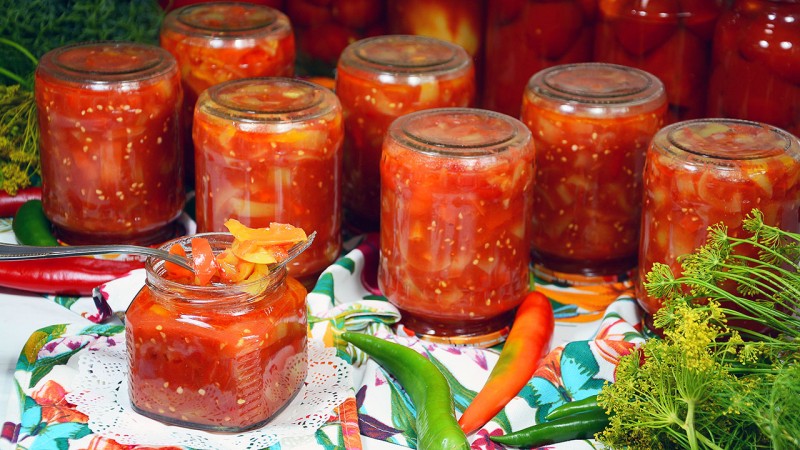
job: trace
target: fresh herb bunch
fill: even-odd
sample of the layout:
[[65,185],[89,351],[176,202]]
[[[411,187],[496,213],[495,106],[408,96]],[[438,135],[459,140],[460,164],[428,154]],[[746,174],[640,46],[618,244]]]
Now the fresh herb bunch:
[[[665,305],[654,315],[655,325],[663,329],[663,339],[651,339],[635,352],[622,358],[617,369],[616,382],[605,386],[597,400],[610,413],[610,424],[598,439],[614,447],[636,449],[671,448],[704,449],[800,449],[800,319],[795,314],[800,308],[800,274],[796,271],[800,248],[800,235],[765,225],[761,211],[753,210],[742,224],[749,238],[730,237],[724,224],[710,227],[706,244],[681,260],[682,274],[676,278],[667,265],[657,263],[647,275],[645,285],[650,294],[663,299]],[[767,334],[734,324],[743,320],[773,330]]]
[[9,86],[0,85],[0,188],[14,196],[18,189],[29,186],[32,178],[36,177],[40,172],[40,162],[38,144],[39,137],[34,96],[32,92],[23,88],[19,85]]

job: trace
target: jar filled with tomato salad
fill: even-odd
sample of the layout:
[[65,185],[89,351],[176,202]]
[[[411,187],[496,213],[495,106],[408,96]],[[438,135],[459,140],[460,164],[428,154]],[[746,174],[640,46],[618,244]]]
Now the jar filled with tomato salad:
[[292,223],[302,228],[317,231],[317,236],[311,247],[290,264],[289,272],[309,286],[314,284],[318,275],[337,258],[341,249],[341,191],[343,127],[341,105],[334,93],[320,85],[295,79],[271,77],[230,81],[212,87],[200,95],[194,118],[194,136],[196,159],[196,214],[198,231],[225,231],[224,224],[228,218],[234,218],[251,227],[266,227],[272,222]]
[[715,26],[723,8],[723,0],[599,0],[599,12],[594,50],[594,60],[639,68],[655,75],[664,83],[669,103],[667,123],[696,118],[706,117],[705,113],[712,41]]
[[728,117],[763,122],[786,130],[795,135],[800,135],[800,0],[736,0],[731,9],[725,11],[720,18],[714,39],[708,97],[708,114],[713,117]]
[[35,77],[35,92],[41,136],[42,196],[44,213],[53,224],[58,237],[70,244],[103,243],[127,243],[148,244],[162,242],[175,236],[175,222],[184,206],[183,161],[179,120],[182,91],[176,62],[169,53],[158,47],[134,43],[101,42],[79,44],[58,48],[47,53],[40,60]]
[[485,56],[483,78],[482,107],[519,118],[522,100],[527,82],[538,71],[557,65],[591,61],[597,5],[597,0],[552,0],[544,1],[492,0],[486,2]]
[[346,48],[339,61],[336,77],[336,92],[343,106],[345,123],[344,178],[344,203],[348,224],[363,231],[376,231],[379,227],[381,182],[379,173],[381,149],[386,131],[394,119],[414,111],[442,107],[465,107],[473,105],[475,97],[475,75],[472,60],[462,47],[439,39],[408,35],[387,35],[357,41]]
[[680,258],[706,243],[707,227],[721,223],[727,227],[729,236],[743,238],[742,221],[755,207],[762,211],[764,223],[792,232],[800,231],[798,212],[800,205],[800,140],[785,131],[760,123],[730,119],[701,119],[677,123],[660,130],[653,140],[648,152],[644,178],[644,197],[638,279],[636,287],[637,299],[647,313],[654,314],[661,306],[660,299],[648,296],[643,286],[646,275],[656,262],[668,265],[676,276],[681,274]]
[[[160,45],[174,55],[180,68],[185,93],[184,108],[184,137],[186,148],[192,150],[192,117],[198,96],[209,87],[230,80],[254,77],[281,76],[290,76],[294,75],[295,51],[295,41],[290,21],[285,14],[268,6],[241,2],[210,2],[185,6],[171,11],[164,19],[160,33]],[[193,154],[190,150],[187,154],[187,173],[190,183],[194,182]]]
[[[306,291],[302,284],[288,276],[284,268],[232,284],[225,283],[215,278],[207,285],[198,285],[179,277],[165,267],[168,263],[150,258],[146,264],[146,283],[127,310],[125,322],[129,369],[129,393],[133,409],[148,417],[170,424],[211,431],[237,432],[256,428],[266,423],[291,401],[305,381],[307,370],[307,321],[305,301]],[[233,237],[226,233],[207,233],[178,239],[161,246],[165,251],[178,244],[189,258],[193,258],[193,238],[206,239],[215,255],[231,247]]]
[[382,292],[402,313],[402,325],[423,337],[472,336],[478,339],[501,330],[510,325],[514,311],[528,291],[530,224],[533,181],[534,149],[529,130],[517,119],[491,111],[466,108],[439,108],[412,113],[398,118],[388,130],[381,161],[381,179],[382,183],[379,282]]
[[536,148],[536,182],[533,195],[533,216],[532,255],[534,264],[548,271],[591,276],[620,275],[635,268],[639,241],[642,169],[650,140],[663,125],[666,109],[666,97],[662,83],[651,74],[634,68],[602,63],[581,63],[553,67],[540,71],[531,78],[523,98],[522,121],[531,129]]

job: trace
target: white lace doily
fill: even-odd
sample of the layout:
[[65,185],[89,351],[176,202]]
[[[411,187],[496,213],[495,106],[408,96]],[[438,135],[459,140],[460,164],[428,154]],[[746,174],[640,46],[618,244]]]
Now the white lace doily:
[[352,384],[349,364],[337,356],[334,348],[325,347],[318,341],[310,339],[308,346],[309,369],[305,385],[287,407],[264,427],[240,434],[222,433],[213,433],[167,425],[141,415],[132,410],[128,396],[127,369],[125,340],[120,338],[115,346],[104,347],[83,352],[79,360],[79,372],[75,388],[65,399],[71,403],[75,404],[78,410],[89,417],[89,426],[94,433],[126,445],[169,445],[212,450],[219,449],[261,449],[271,446],[285,438],[296,438],[302,436],[311,436],[326,423],[335,408],[352,395]]

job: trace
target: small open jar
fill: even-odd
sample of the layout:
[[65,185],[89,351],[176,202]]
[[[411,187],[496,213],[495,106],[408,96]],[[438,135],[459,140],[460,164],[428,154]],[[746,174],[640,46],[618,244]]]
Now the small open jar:
[[647,313],[654,314],[661,306],[661,301],[646,294],[643,284],[646,275],[656,262],[668,265],[676,276],[681,274],[680,258],[706,243],[707,227],[720,223],[726,226],[730,236],[743,238],[742,221],[755,207],[762,211],[764,223],[792,232],[800,232],[798,213],[800,206],[800,140],[785,131],[760,123],[729,119],[701,119],[673,124],[658,131],[648,151],[644,177],[644,195],[638,281],[636,287],[637,300]]
[[654,134],[663,126],[667,105],[663,85],[656,77],[639,69],[604,63],[581,63],[555,66],[538,72],[530,79],[523,98],[522,119],[532,132],[536,150],[536,182],[534,191],[532,252],[534,264],[545,271],[590,276],[604,276],[625,274],[635,268],[639,241],[642,170],[648,145]]
[[44,213],[53,224],[59,238],[70,244],[135,243],[147,245],[164,241],[175,236],[175,222],[184,206],[183,161],[179,122],[182,93],[178,69],[174,57],[159,47],[132,43],[100,42],[70,45],[50,51],[42,57],[36,72],[35,87],[40,137]]
[[271,222],[292,223],[304,229],[317,231],[317,236],[310,248],[289,264],[289,273],[311,288],[318,275],[338,257],[341,249],[341,191],[343,126],[341,106],[335,94],[329,90],[315,84],[295,79],[272,77],[229,81],[212,87],[201,95],[195,112],[194,135],[197,176],[196,188],[197,222],[199,232],[224,231],[226,219],[235,218],[251,228],[268,227]]
[[360,40],[348,46],[339,59],[336,77],[336,92],[343,106],[345,123],[344,178],[344,205],[349,223],[364,231],[378,230],[380,211],[380,180],[379,167],[384,136],[392,121],[398,117],[419,110],[442,107],[471,107],[476,99],[475,71],[470,57],[464,49],[454,44],[438,39],[412,35],[386,35]]
[[[534,156],[530,131],[516,118],[484,110],[464,108],[439,108],[412,113],[397,119],[388,131],[381,161],[381,252],[378,277],[382,293],[402,312],[402,324],[417,334],[427,338],[460,337],[462,343],[479,342],[493,346],[504,338],[503,332],[512,321],[515,307],[520,304],[529,288],[529,225]],[[493,335],[497,338],[494,342],[486,338]]]
[[[165,278],[164,261],[149,258],[146,264],[146,284],[138,294],[126,313],[126,339],[128,352],[130,397],[133,409],[144,415],[166,423],[212,431],[237,432],[256,428],[266,423],[296,395],[305,380],[308,368],[307,351],[307,322],[304,287],[282,269],[263,277],[243,284],[198,286],[179,283]],[[209,233],[176,239],[161,246],[166,250],[176,243],[181,244],[191,259],[191,241],[193,237],[207,238],[215,254],[230,246],[234,238],[227,233]]]

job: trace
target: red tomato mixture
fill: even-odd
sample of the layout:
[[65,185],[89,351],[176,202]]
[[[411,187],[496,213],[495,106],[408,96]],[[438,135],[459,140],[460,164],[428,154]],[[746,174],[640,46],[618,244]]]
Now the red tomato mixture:
[[667,123],[694,118],[704,117],[710,64],[711,45],[715,24],[722,10],[721,0],[599,0],[599,13],[594,51],[594,60],[640,68],[658,77],[665,84],[669,105]]
[[[281,76],[292,76],[294,72],[295,46],[294,35],[288,17],[279,11],[263,5],[241,3],[202,3],[174,10],[165,17],[160,36],[160,45],[174,55],[180,68],[185,93],[184,106],[184,137],[187,150],[192,148],[192,117],[198,96],[209,87],[230,80],[254,77]],[[188,151],[186,160],[189,177],[194,171],[192,153]]]
[[336,260],[341,249],[341,194],[343,125],[341,107],[335,95],[328,90],[307,82],[282,78],[239,80],[215,86],[201,96],[195,116],[194,136],[197,173],[196,180],[197,215],[198,231],[223,231],[226,218],[235,218],[252,228],[265,227],[271,222],[293,223],[305,229],[317,231],[317,236],[311,247],[290,264],[289,270],[292,276],[310,284],[314,283],[318,274]]
[[732,9],[722,15],[714,39],[711,76],[709,84],[709,115],[715,117],[731,117],[768,123],[786,130],[795,135],[800,135],[800,3],[750,0],[738,0]]
[[352,222],[366,231],[378,228],[380,209],[380,177],[379,172],[381,149],[386,131],[394,119],[414,111],[440,107],[457,107],[472,106],[475,96],[475,81],[472,61],[462,48],[442,40],[418,36],[384,36],[362,40],[348,47],[340,59],[336,77],[336,93],[343,106],[345,122],[344,177],[344,203]]
[[126,336],[129,355],[130,396],[134,408],[142,414],[167,423],[215,431],[241,431],[263,425],[293,397],[305,380],[307,369],[307,325],[304,287],[283,270],[270,274],[265,261],[280,261],[280,254],[292,243],[306,238],[303,231],[287,225],[273,224],[267,229],[252,230],[232,220],[229,226],[236,239],[232,241],[208,234],[179,239],[172,251],[179,254],[188,248],[198,275],[194,278],[185,276],[190,272],[173,265],[148,265],[148,283],[139,293],[126,313]]
[[533,183],[533,147],[528,129],[516,119],[482,110],[447,108],[413,113],[397,120],[389,130],[381,163],[382,191],[379,280],[382,293],[402,311],[404,324],[417,333],[444,336],[488,334],[508,325],[512,311],[521,302],[528,290],[530,200]]
[[597,0],[554,0],[546,1],[492,0],[487,2],[487,18],[483,83],[482,106],[515,117],[519,117],[524,90],[529,79],[540,70],[556,65],[591,61],[592,57],[592,47]]
[[182,96],[178,70],[172,56],[158,47],[121,43],[97,43],[63,47],[43,56],[36,72],[36,95],[41,133],[41,156],[43,187],[42,200],[45,213],[53,223],[60,238],[71,244],[124,242],[150,244],[171,238],[174,232],[173,222],[179,215],[184,203],[182,160],[178,121]]
[[531,79],[523,99],[522,119],[532,132],[536,150],[536,184],[534,189],[532,253],[535,264],[554,271],[595,276],[623,274],[635,267],[639,240],[642,170],[648,145],[653,136],[663,125],[666,108],[666,99],[662,83],[650,74],[636,69],[600,63],[584,63],[558,66],[541,71]]
[[743,237],[741,222],[755,207],[764,213],[764,223],[795,232],[799,231],[798,210],[800,203],[800,144],[795,137],[769,127],[742,121],[711,119],[685,122],[665,128],[657,134],[648,153],[644,179],[644,198],[637,292],[637,298],[644,309],[652,315],[661,305],[660,300],[647,296],[642,285],[644,275],[650,270],[654,262],[668,264],[676,275],[682,273],[678,258],[705,243],[707,227],[721,222],[728,226],[729,235]]

